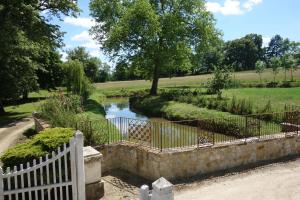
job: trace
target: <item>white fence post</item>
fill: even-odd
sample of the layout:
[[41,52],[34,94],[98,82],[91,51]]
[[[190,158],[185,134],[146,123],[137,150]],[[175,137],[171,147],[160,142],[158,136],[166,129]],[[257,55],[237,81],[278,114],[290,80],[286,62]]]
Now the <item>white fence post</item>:
[[83,147],[84,146],[83,139],[83,134],[79,131],[77,131],[75,135],[76,141],[76,155],[77,181],[77,185],[78,199],[81,200],[85,200],[85,179],[84,166]]
[[4,198],[3,191],[4,193],[3,184],[3,179],[2,174],[3,176],[3,171],[1,167],[0,168],[0,200],[4,200]]

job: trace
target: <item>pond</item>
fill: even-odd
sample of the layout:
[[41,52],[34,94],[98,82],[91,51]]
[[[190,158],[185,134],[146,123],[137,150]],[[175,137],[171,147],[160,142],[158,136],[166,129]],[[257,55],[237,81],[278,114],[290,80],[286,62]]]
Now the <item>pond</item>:
[[120,117],[133,119],[142,120],[148,120],[149,118],[144,115],[140,114],[139,114],[131,109],[129,103],[129,99],[127,98],[110,98],[105,101],[103,105],[106,113],[106,119],[116,118]]
[[[210,143],[212,140],[221,141],[235,139],[221,134],[213,133],[203,130],[201,130],[196,127],[183,124],[175,123],[170,123],[170,121],[163,118],[151,118],[137,112],[130,108],[129,99],[127,98],[111,98],[106,100],[103,104],[106,113],[106,117],[119,131],[122,134],[116,138],[112,139],[116,141],[120,140],[127,139],[131,140],[130,135],[136,135],[136,137],[147,137],[150,142],[150,145],[157,148],[162,146],[164,148],[180,147],[187,146],[196,145],[200,136],[202,139],[209,140]],[[211,137],[214,135],[214,138]]]

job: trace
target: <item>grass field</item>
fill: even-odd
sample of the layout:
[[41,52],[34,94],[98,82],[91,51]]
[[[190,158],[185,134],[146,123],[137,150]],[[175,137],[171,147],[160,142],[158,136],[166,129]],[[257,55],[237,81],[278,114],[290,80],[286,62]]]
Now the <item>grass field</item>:
[[[159,81],[159,87],[175,87],[184,86],[199,87],[199,85],[204,84],[212,78],[211,73],[206,75],[190,76],[183,77],[165,78],[161,78]],[[113,82],[99,83],[95,84],[98,89],[105,91],[109,90],[111,91],[115,90],[119,90],[123,88],[130,90],[131,89],[149,89],[151,85],[151,81],[139,80],[133,81],[121,81]],[[259,78],[258,74],[253,71],[247,71],[245,72],[238,72],[234,73],[233,78],[238,81],[241,81],[245,83],[255,83],[253,82],[259,83]],[[269,82],[273,80],[273,76],[272,71],[269,69],[262,74],[262,78],[264,82]],[[300,81],[300,69],[294,73],[294,81]],[[276,80],[280,81],[284,81],[284,73],[282,70],[277,76]],[[289,81],[289,73],[287,78]]]
[[300,88],[241,88],[239,89],[232,89],[226,90],[223,92],[223,96],[230,98],[234,96],[238,98],[242,98],[251,100],[254,106],[260,108],[261,108],[265,105],[270,101],[272,106],[272,110],[276,110],[281,111],[283,110],[285,105],[300,105]]
[[37,111],[42,101],[46,98],[50,96],[49,92],[45,90],[41,90],[38,92],[34,92],[29,94],[28,99],[23,102],[17,103],[15,105],[11,105],[5,106],[5,111],[8,113],[4,116],[0,116],[0,127],[7,124],[21,119],[25,117],[31,116],[32,112]]

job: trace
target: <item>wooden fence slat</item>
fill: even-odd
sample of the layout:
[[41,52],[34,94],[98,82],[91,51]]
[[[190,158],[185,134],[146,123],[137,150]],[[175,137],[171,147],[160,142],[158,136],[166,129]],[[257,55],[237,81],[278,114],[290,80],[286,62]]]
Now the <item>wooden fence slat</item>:
[[[61,156],[58,160],[59,174],[59,183],[62,183],[62,170],[61,161],[62,157]],[[63,198],[63,194],[62,187],[60,187],[60,200],[64,199]],[[60,146],[58,149],[59,154],[61,151]]]
[[3,171],[1,167],[0,168],[0,200],[4,200],[4,195],[3,194],[4,190],[3,179]]
[[75,144],[75,139],[72,139],[70,142],[70,153],[71,169],[71,173],[72,189],[72,199],[75,200],[79,200],[77,194],[77,187],[76,180],[77,182],[76,172],[77,174],[76,169],[76,162],[75,158],[76,160],[75,146],[76,142]]
[[[49,170],[49,165],[50,164],[46,165],[46,169],[47,181],[47,185],[50,185],[50,181]],[[48,200],[51,200],[50,195],[50,188],[48,188],[47,192]],[[49,156],[47,153],[46,158],[46,163],[49,159]]]
[[[55,159],[52,164],[53,174],[53,181],[55,185],[57,181],[56,180],[56,170]],[[57,200],[57,189],[55,186],[54,191],[54,196],[55,200]],[[55,156],[55,152],[53,150],[52,152],[52,158],[56,157]]]
[[[24,189],[24,174],[21,174],[21,188]],[[22,192],[22,200],[25,200],[25,194],[26,193]],[[23,169],[23,164],[21,164],[20,166],[20,170],[22,173]]]
[[[28,186],[26,187],[31,188],[31,178],[30,171],[28,171],[27,174],[27,178]],[[31,191],[28,192],[29,198],[31,200],[32,199],[32,195]],[[31,168],[30,167],[30,163],[28,161],[27,163],[27,169]]]
[[[44,181],[43,178],[44,180],[43,175],[43,165],[40,169],[40,185],[43,186],[44,185]],[[44,200],[44,190],[45,189],[41,190],[41,196],[42,200]],[[43,161],[42,157],[40,157],[39,159],[39,163],[40,165]]]
[[[68,164],[67,159],[67,154],[68,156],[67,152],[64,156],[64,163],[65,167],[64,165],[65,173],[65,181],[67,182],[69,180],[68,175],[68,166],[67,162]],[[69,188],[67,185],[66,190],[66,200],[69,200],[69,194],[68,190]],[[65,142],[64,145],[64,150],[65,152],[67,148]]]
[[[7,181],[8,185],[8,191],[12,190],[11,189],[11,177],[8,177]],[[6,174],[10,175],[11,174],[10,169],[10,167],[7,168],[7,173]],[[8,196],[9,200],[11,200],[11,195]]]
[[[14,190],[18,189],[18,186],[17,175],[14,175]],[[14,172],[17,172],[17,166],[14,166]],[[18,194],[15,194],[15,199],[18,199]]]
[[[35,168],[33,174],[34,172],[34,187],[37,187],[37,171]],[[38,199],[38,191],[36,190],[34,191],[35,195],[35,199]],[[36,166],[37,162],[36,164],[36,159],[34,159],[33,162],[33,166]]]

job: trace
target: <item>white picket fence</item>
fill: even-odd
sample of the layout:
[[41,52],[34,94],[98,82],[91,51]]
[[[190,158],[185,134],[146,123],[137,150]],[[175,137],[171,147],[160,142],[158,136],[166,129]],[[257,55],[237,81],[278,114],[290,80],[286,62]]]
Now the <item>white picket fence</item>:
[[44,159],[41,157],[38,162],[34,159],[32,167],[29,162],[24,168],[24,165],[16,166],[12,169],[8,168],[5,173],[0,166],[0,200],[76,200],[85,200],[85,177],[84,170],[83,147],[83,134],[77,130],[74,137],[70,141],[68,145],[64,144],[63,148],[58,148],[57,153],[53,152],[51,156],[47,155]]

